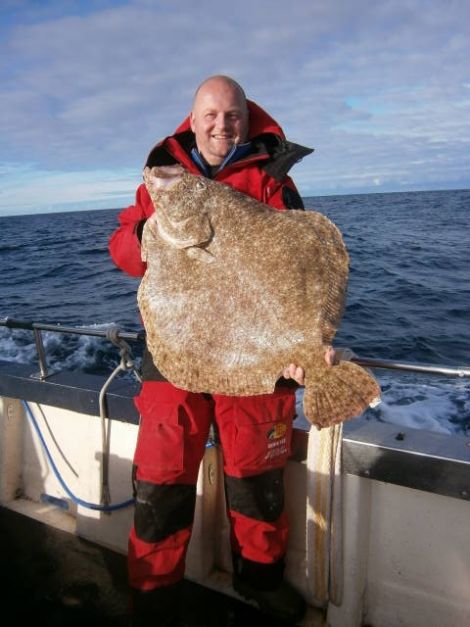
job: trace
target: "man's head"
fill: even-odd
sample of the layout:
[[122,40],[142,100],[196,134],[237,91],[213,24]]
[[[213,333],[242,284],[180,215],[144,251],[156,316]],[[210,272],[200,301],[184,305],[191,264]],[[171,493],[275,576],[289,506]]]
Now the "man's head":
[[206,79],[199,87],[196,92],[190,117],[191,128],[195,135],[198,149],[209,164],[215,166],[220,164],[234,144],[242,143],[247,140],[249,124],[247,104],[245,94],[241,86],[229,77],[216,75]]

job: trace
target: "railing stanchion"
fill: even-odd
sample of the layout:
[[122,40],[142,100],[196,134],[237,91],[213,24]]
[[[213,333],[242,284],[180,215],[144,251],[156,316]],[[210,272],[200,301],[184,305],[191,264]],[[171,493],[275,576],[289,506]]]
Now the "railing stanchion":
[[39,378],[42,380],[46,379],[48,375],[47,366],[47,360],[43,342],[41,330],[37,328],[34,328],[34,335],[40,370],[39,374]]

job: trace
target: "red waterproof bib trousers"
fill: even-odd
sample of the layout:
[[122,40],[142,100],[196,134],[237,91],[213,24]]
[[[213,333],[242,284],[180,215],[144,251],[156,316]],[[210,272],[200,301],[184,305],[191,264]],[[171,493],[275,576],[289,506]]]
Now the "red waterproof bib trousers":
[[232,551],[247,563],[274,564],[280,561],[286,553],[287,521],[284,509],[283,470],[289,456],[295,407],[294,390],[280,387],[271,395],[244,397],[210,396],[183,391],[165,382],[145,381],[136,403],[142,417],[135,454],[136,513],[129,540],[129,567],[130,585],[137,590],[149,590],[177,582],[183,578],[185,559],[193,521],[198,471],[206,447],[211,421],[215,422],[222,447],[228,515],[231,526]]

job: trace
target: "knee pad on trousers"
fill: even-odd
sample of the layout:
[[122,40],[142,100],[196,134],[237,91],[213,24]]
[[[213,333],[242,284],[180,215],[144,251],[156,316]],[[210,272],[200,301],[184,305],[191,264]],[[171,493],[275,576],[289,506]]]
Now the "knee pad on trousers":
[[157,485],[143,481],[136,481],[136,497],[134,519],[134,526],[137,537],[146,542],[158,542],[180,530],[190,527],[193,523],[196,498],[196,487],[192,485],[181,484],[163,485]]
[[284,511],[284,497],[283,468],[268,471],[261,474],[242,478],[226,476],[225,481],[227,498],[229,509],[256,520],[271,522],[276,522]]

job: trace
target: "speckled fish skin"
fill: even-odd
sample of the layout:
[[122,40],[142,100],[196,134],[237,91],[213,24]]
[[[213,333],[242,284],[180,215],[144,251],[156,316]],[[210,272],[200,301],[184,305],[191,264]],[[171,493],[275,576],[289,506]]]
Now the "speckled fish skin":
[[324,352],[331,345],[344,309],[347,288],[349,259],[340,231],[329,219],[315,211],[292,210],[279,212],[221,183],[191,174],[178,166],[145,168],[144,179],[156,210],[144,227],[142,242],[142,259],[147,262],[147,269],[138,290],[138,302],[146,330],[148,348],[159,371],[177,387],[195,392],[244,396],[272,392],[283,368],[293,362],[305,370],[304,413],[308,420],[320,429],[359,415],[380,395],[380,389],[370,372],[347,360],[331,367],[325,363]]

